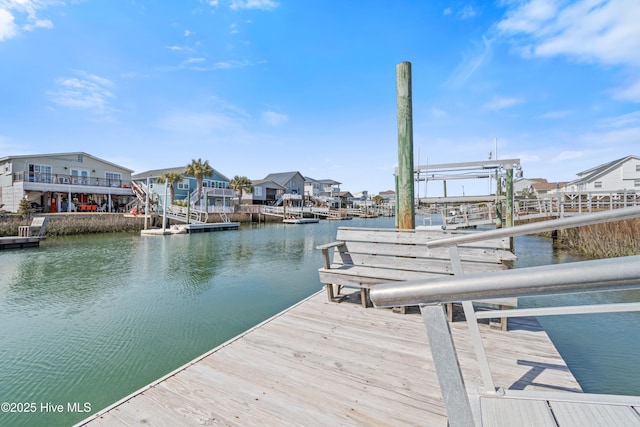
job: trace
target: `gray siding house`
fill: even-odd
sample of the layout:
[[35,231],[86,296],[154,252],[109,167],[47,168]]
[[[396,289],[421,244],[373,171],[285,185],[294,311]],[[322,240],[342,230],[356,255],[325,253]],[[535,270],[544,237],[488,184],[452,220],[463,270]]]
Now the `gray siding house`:
[[131,170],[83,152],[9,156],[0,158],[0,203],[6,211],[17,213],[21,199],[26,199],[39,205],[43,212],[99,211],[104,212],[123,211],[125,206],[133,197],[131,186]]

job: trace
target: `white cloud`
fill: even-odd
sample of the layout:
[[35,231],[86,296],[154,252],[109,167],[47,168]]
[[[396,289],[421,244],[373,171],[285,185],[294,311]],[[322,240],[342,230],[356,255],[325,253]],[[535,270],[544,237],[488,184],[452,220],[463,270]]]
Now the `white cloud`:
[[625,86],[620,87],[610,90],[613,98],[621,101],[640,102],[640,79]]
[[472,52],[463,53],[463,57],[462,61],[449,77],[447,80],[446,85],[456,88],[463,86],[470,77],[483,65],[488,61],[492,54],[491,41],[483,36],[482,45],[475,43],[474,48]]
[[64,5],[63,1],[55,0],[0,0],[0,41],[4,41],[16,36],[21,28],[26,31],[32,31],[39,28],[49,29],[53,28],[53,22],[48,19],[42,19],[38,16],[41,11],[51,6]]
[[53,29],[53,22],[47,19],[43,19],[45,20],[36,20],[33,24],[29,24],[25,25],[24,29],[27,31],[32,31],[38,28]]
[[269,125],[274,126],[278,126],[287,122],[289,118],[287,115],[271,111],[267,111],[262,113],[261,118],[263,122]]
[[558,162],[575,159],[580,158],[585,154],[581,151],[563,151],[556,156],[550,161],[554,162]]
[[640,111],[637,111],[630,113],[619,116],[607,118],[600,121],[601,126],[606,127],[614,128],[625,127],[629,125],[640,125]]
[[559,119],[564,118],[572,114],[573,114],[573,112],[568,110],[558,110],[556,111],[551,111],[540,115],[536,118],[545,119]]
[[438,118],[442,118],[447,116],[449,114],[445,111],[437,108],[431,108],[429,111],[430,115],[433,117]]
[[469,19],[477,15],[477,10],[472,7],[473,6],[468,5],[464,7],[457,13],[457,18],[464,20]]
[[272,0],[232,0],[230,6],[231,10],[248,9],[252,9],[271,10],[279,6],[279,3]]
[[579,61],[607,64],[640,66],[640,26],[640,3],[636,0],[580,0],[573,2],[560,2],[549,0],[529,0],[507,11],[506,16],[496,27],[504,36],[525,36],[524,40],[515,41],[524,51],[534,56],[553,56],[564,55]]
[[14,16],[8,11],[4,9],[0,9],[0,41],[8,40],[13,37],[17,34],[17,27],[14,22]]
[[180,112],[175,112],[168,115],[159,120],[157,124],[161,129],[177,133],[206,135],[211,134],[217,131],[233,129],[240,126],[238,119],[229,114],[217,112],[197,112],[184,111]]
[[109,88],[113,87],[113,83],[107,79],[91,74],[80,71],[76,73],[79,77],[62,77],[55,80],[56,88],[47,92],[47,95],[52,102],[62,107],[71,109],[84,110],[91,112],[103,120],[112,120],[111,114],[113,111],[109,104],[109,100],[115,97]]
[[452,9],[450,7],[443,9],[443,15],[447,16],[452,14]]
[[487,102],[483,107],[489,110],[498,110],[506,108],[513,106],[522,102],[520,99],[511,97],[494,97],[491,101]]

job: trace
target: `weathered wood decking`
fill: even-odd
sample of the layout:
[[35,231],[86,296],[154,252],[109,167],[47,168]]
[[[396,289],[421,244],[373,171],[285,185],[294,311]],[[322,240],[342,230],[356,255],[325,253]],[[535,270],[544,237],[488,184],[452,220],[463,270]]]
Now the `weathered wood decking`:
[[[78,424],[92,426],[155,425],[312,425],[447,426],[447,419],[422,318],[417,312],[401,315],[386,309],[363,309],[359,303],[357,291],[341,304],[330,304],[321,291],[306,300],[279,314],[108,408]],[[537,329],[534,321],[527,323],[510,323],[510,330],[506,332],[481,326],[490,362],[498,368],[494,371],[496,385],[508,389],[580,391],[578,385],[544,332]],[[467,387],[476,387],[480,380],[465,322],[453,322],[451,326]]]

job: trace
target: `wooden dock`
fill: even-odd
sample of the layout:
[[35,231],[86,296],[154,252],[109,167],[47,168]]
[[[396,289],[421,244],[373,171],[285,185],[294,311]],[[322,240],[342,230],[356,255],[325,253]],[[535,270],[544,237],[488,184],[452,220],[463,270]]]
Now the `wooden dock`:
[[28,237],[14,236],[9,236],[5,237],[0,237],[0,250],[7,249],[15,249],[33,247],[39,247],[40,241],[44,239],[44,237],[40,237],[32,236]]
[[183,234],[187,234],[231,230],[239,230],[239,223],[235,222],[224,222],[222,223],[210,223],[184,224],[174,225],[164,229],[149,229],[141,230],[141,235],[162,235]]
[[[403,316],[388,309],[361,308],[358,291],[348,295],[341,304],[329,303],[321,291],[96,414],[80,422],[77,426],[168,425],[306,425],[447,426],[447,418],[422,318],[417,309]],[[580,388],[545,333],[539,329],[535,320],[519,320],[511,323],[507,332],[480,325],[490,363],[494,366],[495,384],[505,389],[580,392]],[[465,321],[456,321],[451,326],[467,389],[476,388],[481,381]]]

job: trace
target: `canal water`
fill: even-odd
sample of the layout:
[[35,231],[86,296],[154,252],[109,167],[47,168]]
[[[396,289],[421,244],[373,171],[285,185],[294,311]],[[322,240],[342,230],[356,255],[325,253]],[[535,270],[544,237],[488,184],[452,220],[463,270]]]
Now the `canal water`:
[[[240,230],[188,235],[144,236],[125,234],[75,236],[46,239],[38,249],[0,251],[0,426],[67,426],[81,420],[321,289],[317,272],[322,260],[316,246],[334,240],[337,226],[394,227],[393,217],[299,225],[266,224],[242,226]],[[635,361],[639,352],[638,315],[632,314],[621,318],[572,316],[568,323],[545,323],[553,340],[586,390],[617,393],[640,394],[640,377]],[[524,236],[516,240],[518,266],[574,261],[571,257],[553,252],[549,240]],[[610,351],[602,357],[605,363],[587,364],[582,357],[604,349]],[[638,301],[638,293],[624,293],[617,298]],[[613,332],[596,332],[613,323]],[[526,304],[535,305],[541,301],[529,300]]]

